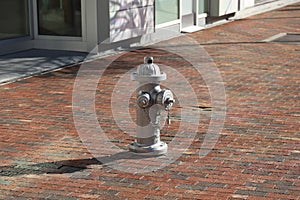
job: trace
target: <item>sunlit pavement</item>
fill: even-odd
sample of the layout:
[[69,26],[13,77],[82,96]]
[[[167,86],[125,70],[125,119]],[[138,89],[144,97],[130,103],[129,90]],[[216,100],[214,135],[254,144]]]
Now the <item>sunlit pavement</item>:
[[[256,199],[300,199],[299,167],[300,149],[300,43],[296,41],[263,42],[267,39],[282,33],[300,33],[300,3],[281,8],[281,9],[226,24],[188,35],[206,50],[222,76],[226,94],[226,116],[223,129],[217,136],[216,143],[206,156],[198,156],[207,134],[215,109],[211,102],[210,86],[183,57],[167,51],[150,47],[87,63],[91,68],[103,65],[107,59],[115,60],[102,75],[95,91],[95,113],[101,127],[107,138],[106,143],[119,148],[124,153],[110,154],[109,147],[102,145],[100,135],[93,131],[82,134],[75,128],[73,103],[74,103],[73,89],[79,66],[69,68],[1,86],[0,149],[0,198],[37,199]],[[200,115],[199,126],[188,149],[184,149],[178,159],[164,167],[152,170],[151,166],[159,164],[148,158],[128,156],[126,148],[133,140],[132,134],[124,133],[113,118],[111,102],[114,92],[118,93],[134,82],[128,81],[115,90],[117,83],[125,73],[143,62],[143,57],[150,54],[155,57],[157,64],[170,66],[185,77],[196,94],[198,105],[175,105],[170,114],[173,121],[171,125],[163,128],[161,139],[170,144],[176,138],[180,123],[188,123],[188,119],[182,120],[180,114],[185,108]],[[183,46],[180,38],[164,42],[164,45],[176,46],[207,67],[208,73],[212,64],[200,53],[189,45]],[[134,119],[134,93],[126,105],[120,105],[120,109],[127,108]],[[187,93],[170,72],[167,79],[178,85],[177,96]],[[134,133],[135,127],[130,123],[130,119],[124,118],[121,123],[129,133]],[[151,171],[132,173],[129,169],[135,168],[138,163],[144,169],[150,166]],[[186,141],[184,134],[179,136],[178,141]],[[93,79],[88,75],[94,75],[92,70],[87,76],[87,82]],[[88,92],[92,88],[80,88]],[[118,164],[123,167],[115,169]],[[87,126],[92,122],[86,121]],[[189,135],[188,128],[185,134]]]

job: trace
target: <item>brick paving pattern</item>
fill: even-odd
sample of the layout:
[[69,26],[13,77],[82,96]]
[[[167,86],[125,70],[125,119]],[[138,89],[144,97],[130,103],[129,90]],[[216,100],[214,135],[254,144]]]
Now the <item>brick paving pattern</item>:
[[[144,56],[150,54],[154,56],[158,63],[172,66],[186,77],[195,90],[199,101],[199,105],[191,105],[191,110],[201,108],[200,126],[191,146],[173,163],[161,169],[146,173],[131,173],[113,169],[94,158],[82,142],[75,128],[72,110],[72,91],[79,66],[65,69],[40,76],[1,86],[0,149],[0,199],[167,199],[300,199],[300,160],[300,86],[300,43],[265,43],[261,41],[277,34],[287,32],[300,33],[300,3],[280,9],[188,35],[203,46],[215,62],[223,77],[227,99],[227,113],[224,128],[216,145],[207,156],[200,158],[199,151],[209,125],[211,115],[214,110],[211,106],[209,92],[203,80],[197,76],[192,67],[182,57],[160,49],[146,48],[122,54],[110,66],[99,81],[96,93],[95,108],[99,123],[106,133],[109,140],[123,150],[134,139],[119,129],[114,121],[111,111],[111,94],[119,78],[129,70],[140,64]],[[174,122],[169,128],[168,132],[162,130],[162,139],[170,143],[174,138],[180,122],[180,106],[175,105],[171,113]],[[184,50],[197,57],[197,53],[190,47],[181,46]],[[105,58],[88,63],[91,66],[101,65]],[[130,112],[134,118],[134,102],[132,98]],[[164,43],[179,44],[180,38]],[[134,127],[127,128],[134,132]]]

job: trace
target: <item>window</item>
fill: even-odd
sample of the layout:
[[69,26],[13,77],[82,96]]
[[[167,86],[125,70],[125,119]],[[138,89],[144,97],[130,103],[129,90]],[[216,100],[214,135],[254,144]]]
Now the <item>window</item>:
[[209,12],[208,11],[208,2],[209,4],[208,0],[199,0],[199,4],[197,5],[199,5],[198,12],[200,14]]
[[156,24],[161,24],[167,22],[173,21],[179,19],[179,0],[156,0],[155,3],[155,18]]
[[81,17],[81,0],[37,0],[38,10],[38,31],[39,35],[63,36],[67,36],[80,37],[82,36]]
[[29,36],[29,30],[28,9],[28,1],[26,0],[0,0],[0,40],[15,38],[25,36]]

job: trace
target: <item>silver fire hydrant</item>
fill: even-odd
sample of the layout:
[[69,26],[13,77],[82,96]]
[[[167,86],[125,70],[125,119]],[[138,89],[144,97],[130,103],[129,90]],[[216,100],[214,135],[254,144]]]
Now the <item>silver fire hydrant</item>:
[[137,136],[136,141],[129,145],[129,150],[136,153],[145,153],[153,155],[159,155],[167,153],[168,147],[166,143],[160,140],[160,130],[161,112],[162,110],[169,111],[174,103],[175,101],[173,95],[171,91],[166,89],[161,89],[160,84],[161,81],[166,80],[167,77],[165,73],[161,72],[159,66],[153,63],[153,57],[144,57],[144,63],[138,67],[137,72],[131,74],[131,80],[138,81],[137,96],[137,106],[136,110],[137,122]]

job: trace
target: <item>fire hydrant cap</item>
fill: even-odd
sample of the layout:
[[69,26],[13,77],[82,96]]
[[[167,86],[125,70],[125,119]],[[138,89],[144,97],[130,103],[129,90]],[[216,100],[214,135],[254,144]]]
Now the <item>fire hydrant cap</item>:
[[161,81],[166,79],[166,74],[161,72],[159,66],[153,63],[153,57],[145,57],[144,60],[144,64],[141,64],[138,68],[136,73],[132,73],[131,79],[133,80],[142,81]]
[[161,75],[160,69],[159,66],[153,63],[153,57],[145,57],[144,60],[144,64],[140,65],[137,70],[137,74],[140,76],[157,76]]

